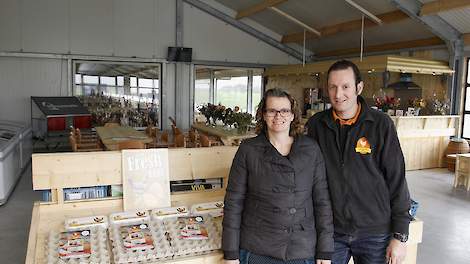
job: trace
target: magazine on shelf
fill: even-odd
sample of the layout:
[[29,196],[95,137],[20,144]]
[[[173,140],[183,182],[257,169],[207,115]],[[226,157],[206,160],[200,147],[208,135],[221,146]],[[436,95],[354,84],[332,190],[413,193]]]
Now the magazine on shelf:
[[90,230],[79,230],[81,231],[65,232],[60,233],[58,253],[61,259],[82,258],[86,258],[91,256]]
[[180,238],[183,239],[197,240],[208,239],[209,236],[207,228],[203,216],[191,216],[189,217],[179,217],[177,221],[178,221],[178,227],[180,231]]

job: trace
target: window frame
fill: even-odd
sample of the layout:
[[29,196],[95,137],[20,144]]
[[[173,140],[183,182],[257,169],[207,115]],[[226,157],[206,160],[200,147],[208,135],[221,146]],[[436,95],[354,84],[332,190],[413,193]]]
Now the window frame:
[[468,58],[466,58],[466,64],[465,82],[465,88],[463,94],[464,98],[462,110],[462,116],[461,114],[462,120],[461,137],[465,139],[470,139],[470,137],[464,137],[465,120],[465,116],[468,115],[470,116],[470,109],[468,110],[466,110],[467,99],[468,100],[470,100],[470,98],[467,98],[467,92],[469,91],[470,87],[470,83],[468,79],[469,77],[469,73],[470,67],[469,69],[470,63],[470,57]]
[[[232,70],[242,70],[247,71],[247,75],[248,79],[247,84],[247,103],[246,101],[247,108],[247,112],[251,113],[254,117],[256,110],[253,106],[253,76],[261,75],[261,99],[265,91],[264,79],[263,74],[265,72],[266,68],[262,66],[258,67],[222,66],[211,65],[195,64],[193,70],[192,87],[193,85],[193,103],[192,108],[194,112],[196,108],[195,101],[196,88],[195,90],[196,82],[196,70],[202,68],[206,68],[210,70],[209,77],[209,103],[214,104],[217,98],[217,94],[216,79],[214,75],[214,71],[223,69]],[[261,69],[262,73],[258,74]]]

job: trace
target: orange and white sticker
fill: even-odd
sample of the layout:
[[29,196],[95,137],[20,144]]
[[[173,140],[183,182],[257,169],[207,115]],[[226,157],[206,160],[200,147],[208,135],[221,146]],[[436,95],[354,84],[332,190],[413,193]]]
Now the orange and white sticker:
[[361,137],[357,142],[356,146],[355,151],[361,154],[369,154],[371,153],[371,149],[370,145],[368,141],[365,137]]

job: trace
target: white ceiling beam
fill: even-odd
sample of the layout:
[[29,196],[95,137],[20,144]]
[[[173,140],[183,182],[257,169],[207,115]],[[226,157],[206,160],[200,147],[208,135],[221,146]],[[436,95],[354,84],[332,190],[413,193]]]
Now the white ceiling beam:
[[345,0],[346,2],[358,10],[370,19],[380,25],[382,25],[382,20],[364,8],[358,4],[356,3],[352,0]]
[[279,9],[275,7],[270,7],[270,9],[282,16],[299,25],[305,29],[317,35],[317,36],[321,36],[321,33],[317,30],[310,26],[306,24],[292,16]]

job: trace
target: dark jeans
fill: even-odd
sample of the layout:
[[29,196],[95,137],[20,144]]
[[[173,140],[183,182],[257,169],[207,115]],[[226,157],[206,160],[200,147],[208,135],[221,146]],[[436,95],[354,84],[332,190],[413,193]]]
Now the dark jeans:
[[316,262],[312,259],[298,260],[286,261],[286,262],[281,260],[269,257],[257,255],[253,253],[243,249],[240,249],[240,253],[239,258],[240,264],[313,264]]
[[382,264],[386,263],[386,252],[391,236],[390,234],[377,235],[357,236],[346,235],[335,233],[334,238],[334,244],[335,250],[332,259],[332,264],[347,264],[352,255],[355,264]]

